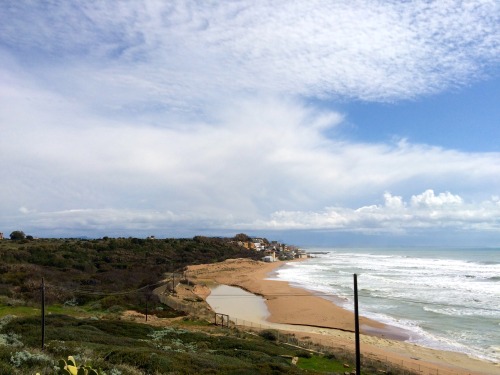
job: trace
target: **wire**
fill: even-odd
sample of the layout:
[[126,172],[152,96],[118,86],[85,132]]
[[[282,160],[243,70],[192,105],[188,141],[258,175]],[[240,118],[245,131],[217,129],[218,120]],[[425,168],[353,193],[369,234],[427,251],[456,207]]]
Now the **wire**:
[[[105,296],[118,296],[136,293],[147,288],[163,284],[168,284],[168,281],[161,281],[156,283],[150,284],[139,288],[116,292],[106,291],[100,291],[81,289],[72,289],[50,284],[45,284],[46,289],[48,287],[82,295]],[[338,295],[326,293],[267,293],[263,296],[256,294],[252,294],[248,291],[249,295],[231,294],[227,294],[210,297],[214,299],[239,298],[250,298],[261,297],[265,298],[274,297],[323,297],[338,298]],[[489,308],[485,307],[474,307],[456,304],[447,304],[436,302],[424,302],[416,300],[385,296],[387,297],[376,297],[361,293],[358,296],[368,298],[381,298],[387,300],[410,303],[425,306],[436,306],[450,308],[461,308],[468,309],[472,308],[478,310],[496,312],[500,312],[500,309]]]
[[167,283],[162,281],[155,283],[151,284],[135,289],[117,292],[95,291],[91,290],[77,289],[71,289],[55,285],[49,284],[45,284],[45,288],[50,287],[52,288],[83,295],[107,296],[116,296],[129,294],[136,293],[147,288]]

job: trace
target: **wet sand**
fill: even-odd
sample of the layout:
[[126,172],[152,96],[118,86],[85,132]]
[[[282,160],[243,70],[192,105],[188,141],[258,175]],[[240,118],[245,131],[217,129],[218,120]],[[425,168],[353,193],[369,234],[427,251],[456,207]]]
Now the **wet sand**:
[[[288,282],[267,279],[276,268],[282,266],[285,262],[266,263],[243,259],[232,259],[221,263],[205,265],[189,266],[187,276],[198,284],[204,284],[213,289],[220,284],[239,287],[249,292],[263,297],[268,311],[264,315],[269,314],[264,322],[268,324],[282,324],[279,329],[290,330],[300,335],[307,334],[311,339],[341,348],[354,348],[354,320],[353,313],[338,306],[332,302],[303,289],[290,286]],[[435,350],[418,346],[404,341],[408,337],[405,332],[364,317],[360,317],[361,340],[363,353],[377,356],[382,359],[395,363],[413,363],[416,368],[420,368],[439,369],[442,374],[500,374],[500,365],[471,358],[464,354]],[[199,288],[199,295],[206,299],[211,291],[206,288]],[[262,314],[262,307],[258,307],[254,314]],[[251,303],[252,299],[248,298],[245,303]],[[247,320],[262,318],[254,316]]]

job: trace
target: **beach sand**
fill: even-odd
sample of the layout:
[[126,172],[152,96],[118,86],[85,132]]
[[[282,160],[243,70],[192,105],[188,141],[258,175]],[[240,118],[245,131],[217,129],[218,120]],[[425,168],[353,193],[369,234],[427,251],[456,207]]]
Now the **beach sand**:
[[[294,331],[297,337],[307,337],[311,340],[339,348],[354,351],[354,314],[336,305],[331,301],[299,288],[291,286],[287,281],[267,280],[275,269],[285,264],[285,262],[266,263],[245,259],[232,259],[221,263],[190,266],[186,276],[197,284],[195,291],[200,297],[206,299],[210,293],[210,288],[219,284],[239,287],[264,298],[269,312],[267,322],[286,324],[286,330],[294,329],[288,325],[297,325]],[[405,332],[364,317],[360,317],[361,343],[361,350],[364,355],[376,356],[383,361],[388,361],[418,370],[424,373],[454,374],[500,374],[500,365],[472,358],[461,353],[442,351],[422,347],[405,341],[408,337]]]

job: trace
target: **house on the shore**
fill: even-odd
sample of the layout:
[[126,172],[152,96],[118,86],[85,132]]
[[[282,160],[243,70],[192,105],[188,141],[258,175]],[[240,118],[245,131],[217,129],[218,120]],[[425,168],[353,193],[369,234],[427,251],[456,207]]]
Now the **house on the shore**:
[[251,241],[253,249],[254,249],[257,251],[262,251],[266,249],[266,241],[262,238],[252,238]]
[[276,252],[274,251],[266,251],[265,254],[266,254],[262,259],[262,261],[267,262],[273,262],[277,261]]
[[296,250],[295,253],[295,258],[300,259],[305,259],[309,257],[307,253],[303,250]]
[[262,258],[263,263],[264,262],[274,262],[277,260],[271,255],[267,255]]
[[269,241],[265,238],[253,237],[248,237],[247,239],[243,239],[231,242],[248,250],[260,252],[264,253],[263,261],[269,262],[273,262],[279,259],[283,261],[297,259],[307,258],[309,257],[307,253],[296,246],[283,244],[277,241]]
[[239,241],[237,242],[238,246],[239,246],[249,250],[252,249],[251,244],[251,242],[241,241]]

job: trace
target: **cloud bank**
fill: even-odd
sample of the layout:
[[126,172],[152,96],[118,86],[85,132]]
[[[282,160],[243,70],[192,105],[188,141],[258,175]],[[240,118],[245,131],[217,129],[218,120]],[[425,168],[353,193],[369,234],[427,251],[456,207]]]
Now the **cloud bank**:
[[[189,226],[195,228],[274,228],[278,229],[309,228],[387,231],[434,225],[492,229],[497,227],[498,202],[491,200],[500,175],[500,155],[495,153],[466,153],[410,143],[400,140],[391,144],[373,144],[346,142],[324,135],[342,126],[342,114],[323,111],[296,103],[275,100],[233,102],[226,111],[219,111],[220,122],[179,125],[168,128],[160,128],[148,125],[99,123],[94,127],[75,127],[70,130],[63,126],[17,129],[24,135],[21,142],[2,142],[2,154],[10,168],[4,171],[1,194],[12,198],[1,201],[4,212],[14,213],[11,219],[25,221],[34,227],[75,228],[94,230],[126,228],[159,231],[164,228]],[[408,197],[406,204],[401,196],[384,194],[384,204],[376,204],[389,187]],[[467,198],[446,190],[451,186]],[[439,190],[435,195],[429,187]]]
[[389,193],[384,193],[384,204],[365,206],[355,209],[350,209],[343,207],[328,207],[320,212],[297,212],[283,211],[274,213],[269,221],[258,222],[253,225],[265,229],[288,229],[292,228],[302,229],[346,230],[368,234],[378,234],[382,233],[401,234],[416,230],[429,229],[446,229],[470,231],[478,230],[495,232],[500,229],[500,202],[498,197],[493,197],[489,200],[476,204],[465,203],[460,196],[447,192],[436,194],[430,189],[420,194],[411,196],[410,202],[405,202],[401,196],[394,196]]

